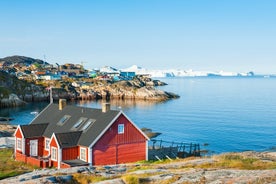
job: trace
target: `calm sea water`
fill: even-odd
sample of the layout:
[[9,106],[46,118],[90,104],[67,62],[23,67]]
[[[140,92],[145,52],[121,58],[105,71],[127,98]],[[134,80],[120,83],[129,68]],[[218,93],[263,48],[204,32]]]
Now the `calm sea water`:
[[[168,141],[200,143],[202,145],[205,143],[210,144],[204,148],[216,153],[234,151],[240,151],[251,150],[262,151],[276,147],[276,78],[162,78],[161,80],[169,84],[169,85],[158,88],[179,94],[181,98],[160,103],[141,101],[111,101],[111,108],[116,109],[122,109],[130,119],[132,119],[140,128],[145,127],[150,128],[154,131],[163,133],[157,138]],[[43,103],[39,104],[30,104],[24,108],[8,109],[1,109],[0,116],[7,116],[15,118],[12,122],[14,124],[27,124],[35,117],[29,112],[36,111],[40,111],[48,104]],[[79,102],[75,105],[90,107],[101,108],[101,101]]]

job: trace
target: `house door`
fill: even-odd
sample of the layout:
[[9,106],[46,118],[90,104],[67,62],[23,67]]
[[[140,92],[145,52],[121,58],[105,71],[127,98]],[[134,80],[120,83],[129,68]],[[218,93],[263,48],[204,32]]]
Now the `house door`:
[[38,154],[38,140],[30,140],[30,156],[37,156]]

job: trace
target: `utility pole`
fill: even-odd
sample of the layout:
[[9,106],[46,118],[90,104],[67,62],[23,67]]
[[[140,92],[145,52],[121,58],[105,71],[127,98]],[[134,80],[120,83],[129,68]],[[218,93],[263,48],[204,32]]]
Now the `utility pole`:
[[52,87],[50,87],[50,104],[54,103],[53,102]]

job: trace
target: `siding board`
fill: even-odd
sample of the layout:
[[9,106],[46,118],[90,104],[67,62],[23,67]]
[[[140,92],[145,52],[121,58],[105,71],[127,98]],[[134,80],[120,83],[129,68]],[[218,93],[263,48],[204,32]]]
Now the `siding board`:
[[[117,164],[122,163],[133,162],[146,159],[146,152],[145,145],[147,140],[146,139],[134,125],[130,122],[128,120],[124,115],[121,115],[105,133],[93,147],[92,156],[92,164],[94,165]],[[124,124],[124,133],[118,134],[118,124]]]
[[73,147],[71,148],[63,148],[62,151],[62,160],[72,160],[77,159],[79,154],[78,151],[78,147]]
[[141,143],[135,143],[122,145],[118,145],[117,150],[117,162],[119,163],[123,163],[134,162],[140,160],[145,160],[146,158],[146,156],[145,149],[141,149],[141,147],[145,148],[145,143],[143,142]]
[[114,146],[105,146],[101,147],[98,147],[95,151],[94,149],[92,153],[94,156],[92,157],[93,163],[92,161],[93,165],[101,165],[116,164],[116,147]]

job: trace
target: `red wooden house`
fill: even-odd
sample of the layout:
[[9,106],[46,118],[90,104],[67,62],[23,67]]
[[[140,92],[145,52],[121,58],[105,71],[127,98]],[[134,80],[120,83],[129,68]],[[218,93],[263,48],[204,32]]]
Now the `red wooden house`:
[[15,133],[15,160],[22,161],[42,167],[51,167],[64,168],[83,165],[107,165],[133,162],[141,160],[147,160],[148,146],[148,138],[122,111],[110,110],[109,104],[105,104],[102,109],[97,109],[66,105],[66,100],[60,100],[59,104],[50,103],[29,125],[19,125]]

